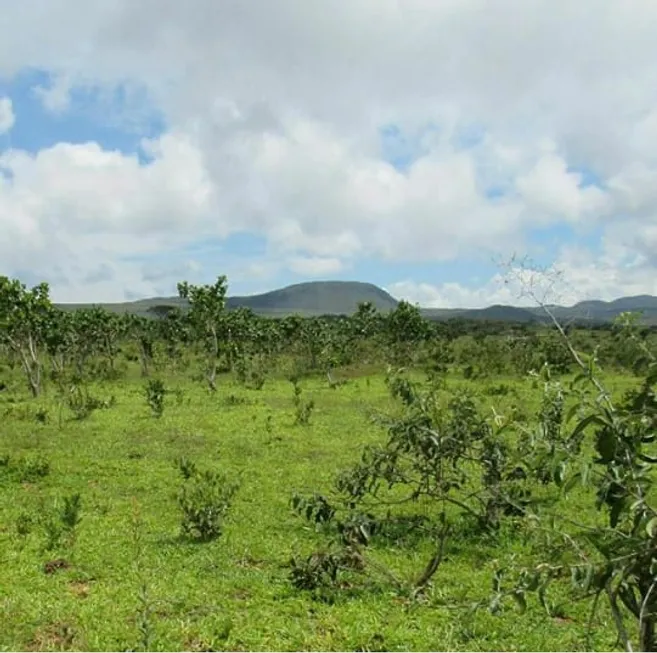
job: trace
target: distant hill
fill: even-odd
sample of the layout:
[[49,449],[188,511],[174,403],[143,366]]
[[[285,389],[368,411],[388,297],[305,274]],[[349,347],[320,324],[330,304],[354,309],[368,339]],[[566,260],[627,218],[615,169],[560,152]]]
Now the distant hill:
[[370,301],[379,311],[386,312],[395,309],[398,303],[391,295],[373,284],[353,281],[316,281],[296,284],[259,295],[239,297],[230,297],[227,301],[227,307],[232,308],[240,306],[251,308],[254,312],[262,314],[282,314],[301,313],[307,315],[340,314],[351,314],[355,312],[360,302]]
[[[305,316],[353,314],[360,302],[370,302],[379,310],[383,312],[394,310],[398,303],[390,294],[373,284],[353,281],[315,281],[296,284],[262,294],[247,296],[234,296],[227,299],[227,308],[248,307],[257,314],[268,316],[282,316],[294,314]],[[624,311],[642,311],[644,324],[657,324],[657,297],[645,295],[631,297],[624,297],[608,302],[598,300],[584,301],[570,307],[558,306],[550,307],[557,318],[563,321],[574,321],[588,323],[599,323],[608,322]],[[479,309],[456,308],[452,309],[421,309],[424,316],[433,320],[445,320],[454,318],[528,323],[546,321],[546,316],[542,308],[532,307],[524,308],[502,305],[495,305]],[[154,317],[164,314],[173,307],[186,308],[187,302],[177,297],[157,297],[122,303],[100,304],[103,308],[119,313],[129,312],[140,315]],[[92,306],[89,304],[60,304],[60,308],[68,310]]]
[[[391,295],[374,284],[352,281],[315,281],[296,284],[262,294],[247,296],[233,296],[227,298],[227,308],[232,309],[239,307],[249,308],[257,314],[268,316],[282,316],[296,314],[307,316],[353,314],[361,302],[370,302],[380,311],[387,312],[395,309],[398,303]],[[99,304],[99,306],[116,313],[132,313],[145,316],[157,316],[165,313],[173,307],[185,308],[188,302],[177,297],[140,299],[132,302]],[[93,306],[90,304],[59,304],[60,309],[71,310]]]

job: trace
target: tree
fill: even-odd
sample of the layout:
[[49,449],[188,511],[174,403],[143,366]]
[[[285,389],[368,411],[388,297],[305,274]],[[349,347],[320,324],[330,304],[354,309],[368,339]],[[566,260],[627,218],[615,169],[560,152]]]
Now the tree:
[[0,340],[4,341],[18,356],[27,379],[29,388],[33,396],[37,397],[41,391],[42,371],[42,363],[40,359],[40,351],[46,340],[49,328],[51,328],[55,310],[49,297],[49,287],[47,283],[41,283],[28,290],[26,286],[18,280],[0,276]]
[[157,335],[157,323],[151,319],[131,314],[125,314],[124,320],[123,330],[126,334],[134,339],[138,347],[142,376],[148,377],[150,373],[150,366],[154,357],[154,349],[155,339]]
[[209,386],[212,391],[216,391],[217,361],[220,349],[219,333],[220,325],[225,313],[227,286],[227,277],[223,275],[218,277],[214,284],[197,286],[184,281],[179,283],[177,288],[180,298],[185,299],[189,302],[189,307],[188,319],[197,339],[202,341],[207,354],[207,366],[206,373]]
[[429,336],[431,330],[428,321],[423,318],[418,307],[404,301],[400,301],[396,309],[387,316],[386,322],[388,342],[392,350],[391,352],[393,361],[401,364],[405,364],[412,360],[413,353],[418,344]]
[[[580,371],[571,387],[576,402],[565,420],[577,419],[566,438],[552,438],[552,466],[554,481],[562,488],[565,500],[571,490],[579,485],[591,490],[590,496],[601,517],[591,523],[569,520],[558,507],[552,514],[535,513],[531,520],[544,535],[541,558],[532,568],[523,568],[509,590],[502,590],[500,569],[494,583],[496,594],[490,606],[498,606],[503,596],[511,596],[523,608],[526,592],[537,592],[544,606],[548,606],[545,589],[554,578],[568,578],[584,598],[592,598],[590,625],[602,597],[610,608],[619,640],[628,652],[633,652],[632,636],[626,625],[628,615],[636,623],[639,649],[643,651],[657,651],[657,506],[654,493],[657,437],[657,360],[637,335],[637,319],[626,313],[617,320],[626,340],[633,341],[645,362],[646,370],[640,387],[627,393],[619,403],[615,402],[599,377],[595,355],[586,355],[576,350],[567,331],[531,286],[524,283],[525,291],[548,315],[561,339],[561,344]],[[577,444],[587,436],[592,440],[593,457],[582,464]]]

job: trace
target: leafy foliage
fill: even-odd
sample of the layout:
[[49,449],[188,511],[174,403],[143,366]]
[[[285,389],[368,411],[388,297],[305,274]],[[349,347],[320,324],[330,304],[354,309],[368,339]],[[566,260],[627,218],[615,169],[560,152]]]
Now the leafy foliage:
[[184,535],[202,541],[209,541],[217,538],[221,535],[225,518],[231,506],[233,498],[239,487],[237,483],[229,481],[224,474],[211,470],[199,471],[194,464],[185,459],[178,461],[179,470],[184,480],[177,497],[179,508],[182,514],[181,523],[181,530]]
[[165,397],[167,392],[163,382],[159,379],[150,379],[145,386],[145,394],[147,403],[151,409],[153,415],[157,418],[161,417],[164,411]]

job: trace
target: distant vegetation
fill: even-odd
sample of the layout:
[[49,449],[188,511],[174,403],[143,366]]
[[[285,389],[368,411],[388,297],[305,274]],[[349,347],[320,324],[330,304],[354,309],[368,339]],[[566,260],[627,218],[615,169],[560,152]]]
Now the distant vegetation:
[[[0,545],[6,564],[0,579],[3,613],[0,648],[14,650],[604,650],[655,650],[657,615],[657,358],[657,330],[625,311],[615,321],[586,326],[554,320],[503,322],[504,307],[438,321],[368,285],[305,284],[251,299],[249,308],[228,299],[225,276],[208,285],[179,284],[177,300],[158,299],[135,303],[152,315],[94,307],[63,311],[52,304],[47,283],[30,289],[15,279],[0,277]],[[300,303],[308,312],[346,309],[357,301],[351,314],[295,315]],[[355,290],[348,300],[338,301],[340,287]],[[632,307],[632,300],[619,300],[616,309]],[[598,314],[612,309],[596,302]]]
[[[248,308],[258,315],[275,316],[299,315],[303,316],[352,315],[360,303],[370,302],[379,312],[393,311],[399,302],[388,293],[373,284],[349,281],[316,281],[293,285],[266,293],[250,296],[227,297],[226,304],[227,309]],[[657,324],[657,297],[643,295],[634,297],[625,297],[610,302],[598,301],[583,301],[571,307],[552,306],[553,314],[562,321],[576,321],[585,323],[610,322],[624,312],[637,312],[642,314],[642,321],[648,324]],[[494,305],[486,308],[476,309],[461,308],[447,309],[420,308],[422,314],[426,319],[442,321],[457,318],[468,320],[488,320],[510,322],[547,322],[544,311],[538,307],[521,308],[503,305]],[[104,309],[118,313],[131,313],[142,316],[159,316],[175,308],[186,308],[187,302],[178,297],[161,297],[114,304],[100,304]],[[59,307],[69,310],[80,308],[90,308],[88,304],[67,304]]]

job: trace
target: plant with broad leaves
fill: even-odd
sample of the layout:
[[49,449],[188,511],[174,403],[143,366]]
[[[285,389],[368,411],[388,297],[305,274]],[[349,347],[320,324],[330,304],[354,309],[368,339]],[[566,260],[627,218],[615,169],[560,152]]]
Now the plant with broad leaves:
[[218,538],[222,533],[224,520],[232,504],[233,498],[239,487],[238,483],[230,481],[224,474],[209,470],[199,471],[194,463],[186,459],[180,459],[177,463],[180,472],[184,480],[177,497],[179,507],[182,514],[181,523],[181,530],[183,534],[197,540],[206,541]]
[[40,355],[48,337],[55,311],[49,296],[49,287],[47,283],[41,283],[29,290],[19,280],[0,276],[0,341],[7,345],[19,358],[31,393],[35,398],[39,395],[42,385],[42,363]]
[[162,416],[164,409],[165,399],[167,392],[163,382],[159,379],[150,379],[144,389],[147,403],[151,409],[154,417],[158,418]]
[[223,275],[218,277],[214,284],[196,286],[185,281],[178,284],[178,291],[180,298],[185,299],[189,302],[188,320],[197,339],[202,342],[207,355],[206,378],[211,391],[216,391],[216,382],[222,322],[225,316],[225,310],[227,287],[227,279]]
[[[504,587],[502,579],[514,570],[498,570],[489,607],[496,611],[504,598],[511,597],[524,610],[527,592],[536,592],[545,610],[552,611],[547,592],[549,584],[556,579],[569,578],[580,599],[590,597],[592,602],[589,630],[601,598],[605,599],[612,613],[619,640],[627,651],[633,651],[635,641],[641,651],[657,650],[655,629],[657,622],[657,508],[655,504],[654,481],[657,458],[657,362],[646,348],[639,348],[648,361],[644,378],[638,388],[626,394],[622,401],[615,403],[600,380],[594,355],[587,357],[574,349],[565,331],[560,329],[565,345],[581,372],[572,383],[571,390],[576,401],[566,416],[565,422],[577,421],[565,438],[547,429],[546,439],[559,453],[558,473],[555,479],[562,489],[564,501],[576,486],[584,486],[599,512],[600,519],[591,523],[573,522],[557,509],[549,514],[536,513],[533,517],[537,530],[543,537],[543,560],[533,566],[516,571],[515,581]],[[582,465],[579,449],[585,437],[592,439],[594,457]],[[628,616],[635,621],[636,636],[628,626]],[[626,326],[631,329],[633,322],[626,319]],[[559,421],[548,415],[550,424]]]
[[505,442],[504,435],[510,424],[499,417],[491,423],[480,414],[473,399],[465,395],[448,397],[445,403],[436,385],[424,393],[401,372],[391,370],[387,379],[391,393],[403,406],[402,414],[378,420],[386,427],[388,436],[385,444],[365,447],[358,463],[336,476],[330,497],[316,493],[307,497],[295,495],[292,508],[319,528],[333,532],[333,550],[348,549],[365,563],[364,549],[390,518],[390,505],[420,503],[433,514],[432,522],[418,525],[435,540],[435,550],[422,572],[409,583],[402,583],[388,572],[380,569],[398,588],[410,586],[413,595],[423,592],[439,568],[455,517],[459,514],[474,521],[482,529],[494,534],[504,519],[523,517],[533,501],[527,474],[523,467],[524,450],[515,451]]

